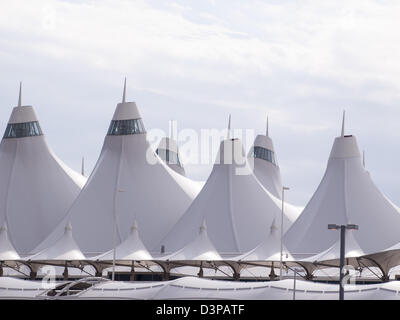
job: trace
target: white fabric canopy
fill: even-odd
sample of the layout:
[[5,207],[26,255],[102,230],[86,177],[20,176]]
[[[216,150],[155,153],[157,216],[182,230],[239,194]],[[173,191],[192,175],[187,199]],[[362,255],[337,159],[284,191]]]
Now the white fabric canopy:
[[274,150],[273,141],[269,136],[265,135],[257,135],[254,142],[253,147],[260,147],[267,150],[271,151],[274,155],[274,159],[275,163],[256,157],[252,155],[251,148],[248,157],[249,162],[252,166],[254,174],[264,187],[272,194],[276,197],[280,199],[282,195],[282,184],[280,170],[275,154]]
[[[281,200],[275,197],[266,190],[255,177],[248,166],[241,142],[237,139],[228,139],[221,142],[220,149],[211,173],[202,190],[182,217],[158,246],[164,245],[166,252],[173,252],[193,240],[198,227],[205,218],[208,225],[208,235],[220,254],[234,254],[243,253],[257,246],[265,237],[265,231],[269,229],[274,218],[281,216]],[[285,204],[284,229],[285,231],[296,218],[299,212],[293,207]]]
[[[185,176],[185,170],[180,161],[179,157],[179,153],[178,146],[175,140],[169,137],[163,137],[160,142],[157,148],[157,154],[169,168],[182,175]],[[172,152],[172,156],[170,153],[168,161],[164,158],[165,154],[165,152]],[[175,156],[176,154],[177,158],[175,160]]]
[[[239,282],[210,280],[192,277],[185,277],[174,280],[161,282],[115,282],[109,281],[101,282],[83,291],[76,296],[68,296],[58,297],[61,299],[120,299],[181,300],[199,299],[232,300],[293,300],[293,295],[294,281],[290,279],[280,281],[258,282]],[[397,281],[387,283],[364,285],[351,285],[345,287],[345,299],[348,300],[398,300],[400,297],[400,283]],[[296,284],[296,289],[295,298],[299,300],[338,300],[339,294],[339,289],[337,284],[316,283],[297,279]]]
[[[0,224],[7,220],[10,240],[20,254],[27,254],[39,244],[52,231],[65,215],[66,212],[78,195],[86,181],[84,177],[69,168],[59,159],[53,153],[48,146],[44,135],[30,135],[32,136],[4,137],[0,145]],[[8,124],[16,126],[28,126],[32,122],[36,123],[38,119],[32,106],[19,106],[14,108]]]
[[84,255],[75,241],[72,234],[72,227],[69,222],[65,228],[64,235],[57,241],[51,246],[38,253],[28,257],[23,260],[30,261],[69,261],[84,260],[86,259]]
[[[268,235],[263,242],[261,242],[258,246],[246,253],[242,255],[232,258],[232,260],[244,262],[246,261],[261,262],[273,262],[280,262],[280,245],[281,245],[279,231],[274,219],[272,225],[271,223],[270,231]],[[282,261],[293,261],[294,259],[286,247],[283,244],[282,257]],[[274,265],[277,266],[277,264]]]

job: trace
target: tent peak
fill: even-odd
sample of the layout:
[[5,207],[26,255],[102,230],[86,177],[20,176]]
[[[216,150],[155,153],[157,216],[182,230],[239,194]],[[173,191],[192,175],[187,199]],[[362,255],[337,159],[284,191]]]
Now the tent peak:
[[22,105],[22,82],[20,82],[19,89],[19,94],[18,103],[18,107],[21,107]]
[[229,114],[228,123],[227,138],[227,139],[231,139],[231,114]]
[[363,166],[365,169],[365,150],[363,150],[363,154],[362,152],[363,157],[362,160]]
[[70,221],[68,221],[67,225],[66,223],[65,232],[73,231],[72,230],[72,225]]
[[124,83],[123,94],[122,99],[122,103],[125,103],[126,101],[126,78],[125,76]]
[[277,227],[275,218],[274,218],[271,225],[270,229],[270,233],[272,234],[276,233],[276,232],[278,229],[278,227]]
[[202,225],[200,227],[200,234],[204,233],[207,229],[205,217],[202,222]]
[[6,221],[4,221],[0,228],[0,233],[3,233],[7,231],[7,226]]

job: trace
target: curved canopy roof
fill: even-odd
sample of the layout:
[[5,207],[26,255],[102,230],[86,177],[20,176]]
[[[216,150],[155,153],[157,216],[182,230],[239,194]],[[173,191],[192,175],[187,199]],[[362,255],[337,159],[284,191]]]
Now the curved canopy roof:
[[[115,259],[118,261],[146,260],[150,260],[153,259],[151,255],[146,248],[142,242],[139,236],[138,227],[136,221],[132,224],[131,232],[125,240],[118,245],[115,249]],[[112,249],[107,252],[95,257],[93,257],[89,260],[108,261],[112,261],[114,257],[114,250]]]
[[362,165],[361,157],[355,136],[347,135],[343,135],[335,139],[324,176],[318,188],[300,216],[285,235],[285,243],[291,252],[306,254],[316,254],[331,247],[338,240],[338,234],[327,229],[328,224],[344,224],[351,223],[359,225],[359,230],[354,233],[354,237],[363,251],[367,253],[375,252],[385,249],[399,241],[400,214],[396,207],[382,194],[373,182],[369,174]]
[[61,234],[63,226],[70,220],[74,226],[74,235],[83,252],[89,256],[101,254],[113,248],[115,223],[117,226],[118,244],[129,235],[131,222],[136,220],[141,227],[141,237],[145,246],[149,248],[153,248],[182,215],[199,191],[199,185],[168,168],[157,156],[146,139],[146,133],[137,107],[134,102],[121,102],[117,106],[106,137],[97,163],[84,188],[70,209],[66,217],[38,248],[44,248]]
[[57,261],[64,261],[82,260],[86,259],[73,237],[72,232],[72,227],[70,223],[68,223],[65,228],[64,235],[57,241],[54,244],[38,253],[26,258],[25,260],[32,261],[46,261],[50,260]]
[[157,154],[167,166],[176,172],[184,176],[185,176],[185,171],[183,166],[180,160],[178,148],[176,141],[172,138],[167,137],[163,137],[160,142],[156,150]]
[[19,255],[14,248],[11,242],[9,241],[7,231],[7,226],[5,222],[4,222],[0,229],[0,261],[15,260],[21,259]]
[[60,160],[54,154],[48,147],[33,107],[29,106],[22,106],[20,98],[19,105],[13,109],[3,138],[0,144],[0,225],[7,221],[10,240],[20,254],[27,254],[39,244],[56,226],[65,216],[66,212],[78,195],[86,180],[85,178],[68,167]]
[[[265,238],[265,232],[271,225],[273,219],[281,216],[281,201],[269,193],[254,176],[247,164],[241,141],[237,139],[228,139],[221,142],[217,158],[211,173],[204,187],[183,216],[162,241],[159,245],[164,245],[167,252],[175,251],[193,240],[198,226],[205,218],[208,224],[208,233],[211,240],[221,254],[232,254],[243,253],[254,248]],[[286,230],[299,213],[293,207],[285,205],[284,230]]]

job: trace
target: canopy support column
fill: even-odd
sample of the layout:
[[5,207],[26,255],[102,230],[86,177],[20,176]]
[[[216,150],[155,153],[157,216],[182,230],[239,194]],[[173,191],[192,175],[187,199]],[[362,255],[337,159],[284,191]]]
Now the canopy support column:
[[270,274],[269,275],[270,281],[274,281],[276,277],[275,271],[274,268],[274,262],[272,262]]
[[65,266],[62,276],[63,274],[63,280],[66,281],[68,280],[69,275],[68,271],[68,267],[67,262],[65,262]]
[[30,280],[35,280],[37,276],[37,271],[31,270],[30,275]]
[[130,281],[134,281],[135,279],[135,274],[134,261],[132,261],[131,271],[130,276]]

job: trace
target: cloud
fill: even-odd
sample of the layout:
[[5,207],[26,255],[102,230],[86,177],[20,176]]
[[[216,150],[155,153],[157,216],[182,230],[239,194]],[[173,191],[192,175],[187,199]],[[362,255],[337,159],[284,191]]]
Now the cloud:
[[[388,179],[397,168],[400,108],[399,83],[400,70],[398,33],[400,4],[396,1],[350,0],[345,5],[332,1],[182,1],[137,1],[115,0],[87,1],[20,1],[2,0],[0,4],[2,15],[0,22],[0,95],[4,107],[0,111],[1,124],[4,128],[11,109],[16,101],[18,80],[24,80],[24,100],[35,105],[51,146],[60,157],[79,170],[81,154],[86,156],[88,166],[94,166],[114,107],[120,98],[122,78],[128,75],[128,98],[136,100],[147,128],[167,128],[169,119],[178,119],[180,128],[225,128],[227,114],[232,113],[232,124],[238,128],[254,128],[259,132],[264,132],[266,113],[270,115],[271,131],[286,184],[290,185],[293,201],[304,204],[318,185],[333,139],[338,134],[342,109],[346,109],[348,114],[347,130],[356,134],[362,147],[368,150],[368,163],[378,184],[394,202],[400,203],[400,196],[395,179]],[[187,171],[198,179],[205,179],[210,168],[192,168]]]

